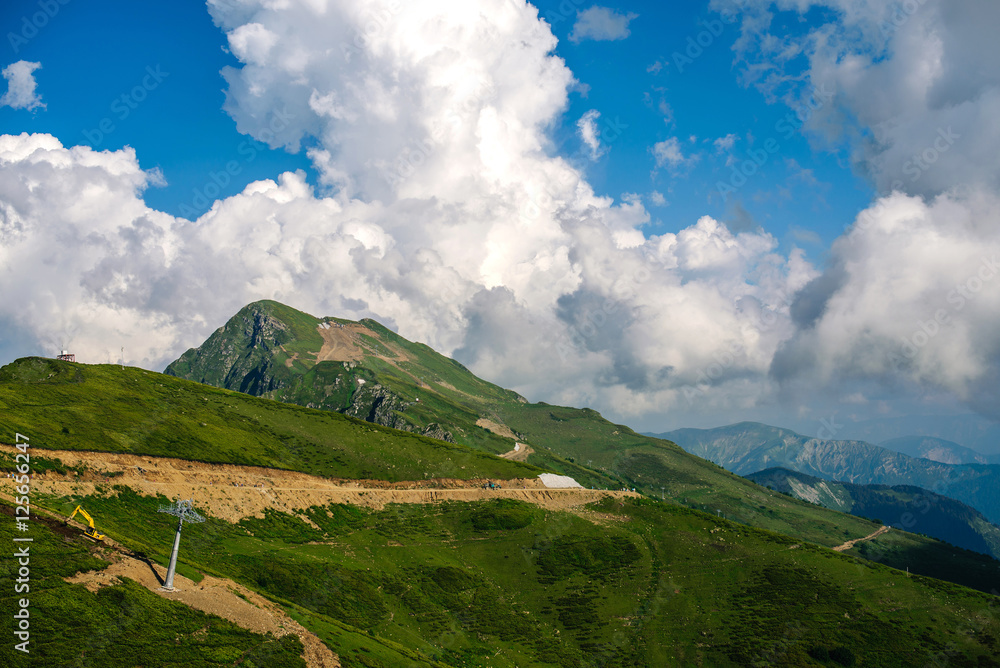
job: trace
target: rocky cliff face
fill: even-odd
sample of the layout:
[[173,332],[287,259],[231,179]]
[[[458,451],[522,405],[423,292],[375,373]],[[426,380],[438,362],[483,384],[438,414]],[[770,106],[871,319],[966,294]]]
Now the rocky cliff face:
[[201,347],[188,350],[164,371],[168,374],[223,388],[314,408],[337,411],[380,425],[418,433],[445,441],[455,442],[451,433],[438,424],[414,425],[400,415],[410,404],[381,384],[366,381],[364,367],[355,362],[325,362],[318,365],[313,362],[318,347],[311,353],[288,355],[285,345],[296,343],[293,328],[276,313],[276,305],[270,302],[258,302],[243,309],[222,327],[214,332]]
[[407,408],[410,404],[380,384],[362,383],[351,398],[351,405],[343,413],[377,424],[407,431],[415,432],[436,439],[454,443],[455,439],[451,433],[436,423],[431,423],[421,428],[414,425],[399,415]]
[[204,383],[257,395],[262,394],[282,386],[271,371],[274,354],[290,337],[288,326],[260,305],[253,305],[239,312],[221,328],[215,331],[201,347],[190,349],[165,369],[165,373]]

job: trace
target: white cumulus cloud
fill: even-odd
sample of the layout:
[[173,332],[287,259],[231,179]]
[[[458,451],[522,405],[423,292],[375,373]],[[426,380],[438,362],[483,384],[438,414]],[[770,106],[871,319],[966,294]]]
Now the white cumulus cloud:
[[731,133],[716,139],[712,142],[718,153],[723,153],[731,150],[735,144],[735,142],[739,139],[737,135]]
[[651,149],[657,167],[668,166],[672,168],[680,167],[688,161],[683,154],[679,140],[675,137],[671,137],[666,140],[655,143]]
[[[992,28],[1000,22],[1000,5],[968,0],[923,0],[909,3],[842,0],[713,0],[716,9],[742,13],[742,31],[736,48],[747,82],[799,109],[810,99],[804,129],[815,139],[847,148],[859,172],[868,176],[878,195],[833,248],[827,269],[798,295],[792,308],[797,331],[775,358],[772,372],[781,382],[806,384],[867,381],[888,388],[903,386],[951,393],[992,417],[1000,419],[1000,394],[995,389],[1000,353],[995,334],[1000,323],[1000,282],[994,279],[1000,242],[997,209],[1000,192],[1000,128],[1000,47]],[[796,36],[771,33],[776,11],[804,13],[817,8],[830,11],[825,21]]]
[[16,109],[34,110],[45,105],[36,91],[37,85],[33,72],[41,68],[41,63],[21,60],[9,65],[0,72],[7,83],[7,90],[0,99],[0,107],[7,106]]
[[630,12],[622,13],[610,8],[598,6],[593,6],[577,14],[577,19],[568,38],[572,41],[578,43],[585,40],[606,41],[615,41],[625,39],[630,35],[629,25],[638,15]]
[[591,160],[596,160],[605,153],[604,147],[602,147],[600,139],[600,132],[597,125],[597,121],[600,117],[600,113],[596,110],[589,110],[578,120],[577,124],[578,132],[582,141],[588,147]]

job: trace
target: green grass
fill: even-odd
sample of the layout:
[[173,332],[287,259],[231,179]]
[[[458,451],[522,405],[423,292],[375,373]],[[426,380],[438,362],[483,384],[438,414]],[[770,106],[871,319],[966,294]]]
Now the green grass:
[[[500,459],[473,449],[374,425],[333,413],[260,399],[134,368],[82,365],[29,357],[0,369],[0,432],[30,435],[36,469],[84,474],[41,456],[46,448],[103,450],[290,469],[331,477],[406,480],[440,477],[505,479],[538,474],[535,467]],[[870,521],[829,510],[767,490],[686,453],[670,443],[641,436],[590,411],[516,402],[500,418],[524,435],[542,454],[534,459],[548,468],[571,475],[588,487],[635,487],[653,497],[664,496],[678,503],[804,540],[830,546],[870,533],[876,526]],[[892,561],[915,572],[967,583],[987,591],[995,585],[996,562],[975,558],[963,551],[911,549],[905,563]],[[5,459],[0,468],[13,465]],[[972,582],[966,574],[978,574]]]
[[[378,511],[338,505],[308,509],[319,530],[294,517],[273,513],[266,519],[231,524],[214,518],[185,529],[180,553],[185,567],[234,579],[279,602],[353,666],[506,666],[839,665],[826,657],[846,659],[845,647],[860,666],[913,666],[947,656],[949,666],[991,665],[1000,631],[996,598],[942,581],[915,576],[862,559],[680,507],[650,500],[601,502],[591,508],[609,519],[600,525],[573,515],[506,500],[429,506],[397,505]],[[110,536],[155,557],[167,553],[173,524],[154,510],[163,499],[140,497],[121,487],[116,495],[82,499]],[[68,509],[81,498],[40,499],[42,503]]]
[[[475,425],[483,416],[508,426],[536,450],[529,461],[540,467],[573,477],[586,487],[609,488],[634,487],[651,495],[668,497],[682,504],[712,512],[718,511],[732,519],[830,545],[838,544],[844,534],[855,536],[871,525],[835,512],[819,512],[806,504],[788,503],[702,459],[689,455],[672,443],[639,435],[626,427],[606,421],[596,411],[528,403],[517,394],[477,378],[461,364],[438,353],[423,344],[410,342],[370,319],[360,322],[372,332],[363,345],[372,353],[350,368],[334,363],[321,363],[288,380],[288,384],[267,394],[276,399],[338,411],[345,410],[358,379],[385,387],[409,406],[395,416],[418,432],[432,423],[443,425],[459,443],[489,453],[501,453],[513,448],[513,441]],[[225,364],[216,351],[223,343],[213,335],[202,352],[198,362],[207,368]],[[279,317],[297,331],[320,320],[284,307]],[[378,351],[401,350],[409,359],[387,361],[374,354]],[[251,346],[246,337],[233,335],[226,339],[231,347]],[[302,344],[320,349],[311,332]],[[264,313],[275,314],[275,306],[268,302],[259,307]],[[256,345],[247,354],[259,354],[261,344]]]
[[135,368],[100,365],[91,366],[38,358],[23,358],[0,369],[0,433],[28,435],[34,449],[91,450],[174,457],[207,462],[265,466],[302,471],[329,477],[382,479],[392,481],[432,478],[509,478],[538,475],[537,467],[500,459],[476,450],[383,427],[327,411],[314,410],[253,397]]
[[[336,477],[399,480],[441,477],[502,479],[536,475],[540,469],[487,455],[509,449],[512,441],[474,425],[481,416],[505,424],[536,449],[531,461],[595,487],[635,487],[656,500],[602,502],[597,522],[512,501],[390,506],[380,512],[339,505],[303,510],[315,526],[281,512],[232,524],[213,517],[184,531],[179,572],[197,580],[203,573],[232,578],[270,597],[323,638],[348,666],[492,666],[849,665],[990,665],[1000,635],[994,597],[922,574],[955,579],[989,591],[996,567],[900,532],[843,556],[824,547],[871,533],[875,524],[773,493],[661,440],[641,436],[588,410],[527,403],[515,394],[480,380],[459,364],[368,321],[371,346],[392,343],[413,359],[392,364],[371,356],[360,365],[309,364],[313,316],[280,313],[265,303],[261,322],[246,309],[236,329],[273,328],[279,350],[260,348],[232,358],[236,369],[270,358],[282,373],[253,376],[247,389],[299,377],[298,400],[340,403],[360,377],[388,388],[410,406],[399,414],[418,430],[433,421],[445,425],[460,444],[454,445],[320,411],[247,396],[137,369],[77,365],[30,357],[0,369],[0,433],[30,435],[34,462],[59,471],[60,462],[45,461],[45,448],[99,450],[277,467]],[[164,498],[142,497],[112,481],[90,497],[33,497],[33,502],[65,514],[81,502],[109,536],[163,564],[173,539],[173,520],[155,511]],[[92,605],[92,628],[113,628],[112,604],[125,604],[161,620],[158,602],[126,583],[104,602],[63,597],[70,614]],[[202,650],[181,625],[181,644],[192,657]],[[912,576],[877,562],[911,565]],[[71,569],[74,558],[51,557]],[[52,618],[64,614],[52,598]],[[172,642],[156,635],[157,647]]]

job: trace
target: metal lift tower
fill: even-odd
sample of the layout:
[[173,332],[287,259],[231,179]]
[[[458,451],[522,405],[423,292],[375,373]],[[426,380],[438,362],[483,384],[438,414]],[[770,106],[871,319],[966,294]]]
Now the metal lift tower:
[[178,523],[166,577],[162,590],[174,591],[173,583],[181,535],[182,526],[184,522],[193,523],[203,523],[206,519],[194,510],[192,500],[178,500],[169,506],[160,506],[158,512],[165,513],[178,517]]

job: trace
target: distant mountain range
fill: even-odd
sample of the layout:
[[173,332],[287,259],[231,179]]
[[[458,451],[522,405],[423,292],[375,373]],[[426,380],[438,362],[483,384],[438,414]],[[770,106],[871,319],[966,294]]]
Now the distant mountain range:
[[982,512],[991,522],[1000,523],[1000,464],[947,464],[911,456],[862,441],[828,440],[807,437],[789,430],[752,422],[744,422],[714,429],[681,429],[661,434],[650,435],[673,441],[689,452],[710,460],[739,475],[746,475],[774,467],[781,467],[829,480],[840,480],[858,484],[913,485],[962,501]]
[[912,435],[946,440],[991,457],[1000,456],[1000,424],[977,414],[965,414],[948,416],[926,415],[910,415],[898,417],[875,418],[855,423],[847,422],[833,435],[846,440],[860,440],[872,443],[883,444],[889,440]]
[[913,435],[900,437],[881,442],[879,446],[914,457],[923,458],[942,463],[951,464],[977,464],[1000,463],[1000,456],[988,456],[949,440],[928,436]]
[[830,481],[782,468],[771,468],[744,476],[761,485],[797,498],[862,517],[879,520],[892,527],[920,533],[943,540],[954,545],[1000,558],[1000,528],[986,519],[979,511],[959,501],[913,486],[860,485],[846,482]]

